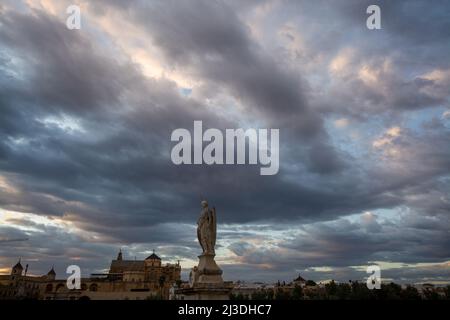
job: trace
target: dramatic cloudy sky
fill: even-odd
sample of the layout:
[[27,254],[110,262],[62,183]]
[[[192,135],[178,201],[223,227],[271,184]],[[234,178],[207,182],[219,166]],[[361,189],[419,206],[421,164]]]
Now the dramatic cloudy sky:
[[[84,275],[103,271],[121,247],[127,259],[144,259],[154,248],[166,263],[180,259],[185,272],[194,265],[200,252],[195,229],[201,200],[205,198],[218,209],[218,259],[227,280],[290,280],[300,273],[311,280],[363,280],[367,264],[380,264],[383,277],[398,282],[450,282],[450,3],[446,1],[329,1],[237,1],[166,1],[2,0],[0,6],[0,272],[6,273],[20,256],[32,274],[43,274],[54,264],[60,278],[69,264],[79,264]],[[273,176],[259,176],[259,165],[175,166],[170,159],[170,133],[177,128],[192,129],[194,120],[202,120],[206,128],[280,128],[280,172]],[[366,6],[376,3],[381,7],[382,30],[366,29]],[[72,3],[81,6],[81,30],[66,29],[66,7]],[[4,241],[25,238],[29,241]]]

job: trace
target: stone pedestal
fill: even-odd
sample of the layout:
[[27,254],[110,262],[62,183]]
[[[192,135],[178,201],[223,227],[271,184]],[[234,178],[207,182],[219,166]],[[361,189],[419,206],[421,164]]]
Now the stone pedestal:
[[196,276],[194,279],[193,286],[199,286],[213,284],[223,284],[222,271],[217,264],[214,259],[215,255],[209,254],[203,254],[199,256],[199,263],[196,272]]
[[189,288],[183,288],[176,291],[177,296],[184,300],[228,300],[230,291],[232,290],[232,284],[225,284],[222,277],[222,271],[213,258],[216,256],[212,254],[203,254],[198,256],[199,260],[198,266],[193,268],[191,272],[190,279],[191,284]]

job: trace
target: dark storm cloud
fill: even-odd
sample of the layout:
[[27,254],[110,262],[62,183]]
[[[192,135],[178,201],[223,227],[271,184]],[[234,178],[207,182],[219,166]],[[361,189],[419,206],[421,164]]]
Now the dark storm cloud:
[[[448,94],[440,88],[447,85],[448,79],[436,80],[424,78],[421,72],[417,71],[420,75],[405,77],[398,75],[405,71],[399,69],[398,61],[410,57],[393,58],[387,57],[373,57],[363,64],[357,61],[351,62],[347,70],[338,76],[339,81],[330,88],[330,92],[334,98],[330,100],[328,98],[316,100],[314,104],[320,109],[328,113],[339,114],[367,121],[376,115],[391,116],[391,120],[397,120],[403,116],[403,112],[448,105]],[[373,75],[377,77],[377,82],[371,83],[357,76],[361,72],[370,72],[369,76]],[[363,51],[358,54],[362,57],[367,53]]]
[[[212,114],[200,104],[192,100],[181,97],[171,83],[145,79],[132,64],[119,64],[114,60],[102,57],[100,50],[83,36],[58,27],[58,23],[40,11],[31,16],[13,14],[3,22],[7,27],[14,21],[26,20],[20,29],[9,28],[3,29],[1,37],[10,50],[17,52],[19,57],[25,52],[36,53],[24,67],[30,76],[5,93],[5,109],[12,112],[12,123],[29,123],[31,126],[17,126],[14,132],[5,132],[3,148],[9,152],[3,163],[3,169],[21,174],[14,176],[14,182],[23,193],[2,199],[4,208],[17,209],[19,205],[37,213],[61,215],[65,212],[74,212],[110,227],[118,222],[139,225],[158,222],[162,217],[160,213],[171,208],[168,218],[186,220],[197,214],[193,212],[185,213],[186,208],[195,208],[201,197],[211,197],[225,208],[224,220],[247,219],[264,219],[269,210],[263,210],[255,203],[260,194],[270,194],[279,206],[283,197],[320,197],[320,192],[306,189],[290,190],[291,186],[275,177],[262,183],[262,190],[257,188],[260,178],[255,171],[244,168],[197,168],[172,166],[167,156],[171,150],[167,140],[172,129],[191,126],[193,119],[202,119],[211,127],[234,127],[229,121]],[[37,121],[50,116],[73,116],[87,133],[71,132]],[[311,161],[317,170],[332,171],[335,167],[329,149],[321,147],[313,155],[327,152],[329,161]],[[84,79],[91,85],[96,84],[96,90],[90,89],[81,101],[78,92],[86,86]],[[15,38],[20,38],[25,29],[33,41],[10,42]],[[246,176],[247,185],[229,178],[230,170],[236,176]],[[67,206],[67,201],[85,203],[86,209]],[[14,139],[25,138],[25,146],[17,145]],[[22,96],[18,85],[29,87]],[[249,199],[242,190],[255,191]],[[290,215],[296,213],[294,209],[282,211]],[[56,94],[48,94],[48,83]],[[46,38],[50,38],[50,45],[43,47]],[[57,199],[48,199],[45,194],[53,194]],[[41,41],[35,40],[42,34],[46,35]],[[229,189],[234,184],[238,189]],[[91,67],[97,61],[99,66]],[[96,223],[91,228],[99,228]],[[154,191],[157,184],[159,192]],[[66,65],[72,66],[68,71]]]
[[[271,127],[283,129],[283,139],[294,152],[297,148],[294,142],[307,141],[313,151],[297,150],[295,155],[308,163],[311,169],[323,174],[341,171],[344,162],[332,145],[327,143],[327,138],[320,116],[309,107],[306,99],[307,89],[300,75],[266,53],[263,48],[250,38],[250,30],[238,17],[232,7],[225,2],[205,1],[190,2],[184,1],[165,1],[138,6],[129,10],[131,19],[141,23],[155,44],[163,51],[166,62],[178,69],[186,70],[208,80],[208,86],[214,83],[216,87],[227,90],[236,99],[243,102],[247,109],[241,114],[245,118],[261,117]],[[326,160],[314,161],[317,153],[326,153]]]
[[[72,229],[67,229],[54,225],[49,225],[48,221],[44,223],[32,221],[27,218],[17,219],[11,218],[6,221],[15,227],[0,226],[1,239],[29,239],[26,241],[0,242],[0,266],[5,267],[12,267],[20,256],[23,264],[30,263],[30,273],[38,275],[48,271],[54,263],[58,278],[66,278],[65,270],[69,264],[80,265],[83,276],[87,276],[91,273],[108,269],[110,260],[114,259],[117,255],[119,248],[122,248],[125,259],[145,259],[150,253],[151,249],[155,249],[159,256],[165,260],[174,262],[178,259],[187,260],[196,254],[192,248],[197,246],[193,243],[191,226],[161,225],[156,225],[152,228],[121,229],[117,234],[109,230],[99,237],[94,238]],[[124,246],[126,238],[118,240],[120,232],[130,235],[134,233],[138,235],[150,234],[150,238],[133,238],[134,242],[152,243],[152,245]],[[175,239],[173,233],[179,234]],[[173,247],[166,245],[171,242]],[[26,228],[24,231],[18,228]]]
[[16,59],[20,59],[26,62],[25,66],[16,66],[25,76],[22,85],[27,86],[21,93],[24,100],[30,100],[28,107],[33,110],[45,104],[46,111],[52,111],[56,114],[64,112],[79,114],[92,111],[104,107],[117,104],[117,99],[127,82],[131,80],[136,71],[130,66],[121,66],[115,63],[113,59],[98,54],[88,40],[78,34],[61,27],[60,22],[40,11],[34,11],[33,15],[16,13],[2,16],[2,25],[1,40],[4,46],[13,52]]
[[[43,233],[2,228],[2,236],[32,236],[32,242],[2,248],[2,254],[11,264],[20,250],[30,259],[37,255],[42,261],[58,260],[60,271],[68,257],[82,256],[90,271],[103,269],[106,261],[116,254],[118,244],[141,244],[159,246],[168,259],[195,257],[198,250],[193,227],[198,214],[200,200],[206,198],[218,208],[219,223],[242,223],[240,230],[219,233],[225,239],[240,238],[228,248],[243,264],[223,268],[237,275],[257,267],[261,275],[269,273],[287,276],[312,265],[342,267],[374,260],[432,262],[448,260],[448,234],[440,228],[449,221],[448,172],[450,154],[447,125],[441,118],[419,132],[404,130],[400,136],[378,150],[351,156],[334,143],[324,124],[327,116],[344,115],[362,119],[366,129],[372,129],[369,115],[380,116],[387,123],[398,123],[404,113],[447,104],[449,76],[424,77],[435,68],[448,69],[448,59],[440,59],[449,52],[443,44],[448,37],[448,7],[439,2],[440,9],[424,10],[422,2],[411,2],[411,11],[406,4],[382,3],[383,31],[367,34],[364,3],[346,3],[341,9],[327,2],[286,2],[283,10],[304,23],[306,59],[320,54],[326,57],[322,73],[329,75],[328,63],[349,45],[357,48],[347,70],[338,74],[338,80],[318,94],[306,79],[312,76],[277,54],[276,43],[266,46],[254,39],[246,22],[246,14],[257,5],[223,1],[173,2],[108,1],[92,4],[93,13],[101,17],[114,10],[122,18],[145,30],[146,40],[158,47],[166,65],[202,80],[201,94],[188,97],[180,94],[176,83],[164,78],[156,79],[145,77],[138,66],[118,48],[105,47],[88,31],[68,31],[60,20],[40,10],[23,13],[8,11],[0,14],[0,178],[0,209],[62,217],[84,231],[98,234],[98,241],[17,219],[9,222],[23,227],[43,229]],[[192,128],[193,120],[203,120],[205,127],[236,128],[242,124],[213,110],[205,100],[219,93],[231,96],[243,107],[240,120],[258,122],[281,130],[281,170],[277,176],[261,177],[256,166],[176,166],[170,163],[170,134],[174,128]],[[242,230],[246,223],[264,221],[274,225],[267,232],[284,229],[286,221],[297,226],[370,210],[394,208],[399,206],[410,208],[416,214],[406,218],[401,226],[377,223],[361,226],[350,223],[304,228],[305,236],[293,239],[286,237],[275,248],[259,249],[246,241],[253,230]],[[376,71],[380,85],[371,86],[355,76],[363,64]],[[396,148],[402,157],[392,157],[384,148]],[[418,17],[418,24],[403,32],[412,17]],[[390,58],[395,67],[383,69],[385,58]],[[335,23],[317,25],[321,18]],[[44,270],[48,268],[43,261],[36,267]]]
[[[158,221],[171,200],[171,217],[184,220],[196,214],[190,212],[187,216],[184,211],[186,207],[195,207],[197,200],[186,200],[194,191],[199,196],[210,196],[225,210],[224,220],[240,218],[248,221],[270,217],[275,209],[279,219],[296,216],[320,216],[345,214],[379,206],[393,206],[402,201],[370,190],[351,191],[359,197],[348,197],[349,189],[329,193],[271,178],[264,182],[252,170],[232,168],[236,175],[247,176],[245,184],[225,178],[230,174],[229,168],[185,168],[170,166],[167,157],[169,147],[166,142],[170,131],[162,128],[190,127],[192,119],[207,119],[212,126],[225,127],[221,118],[211,115],[199,104],[180,97],[170,83],[145,80],[131,64],[117,65],[112,59],[103,59],[95,46],[81,36],[56,34],[68,32],[42,13],[38,13],[32,18],[19,15],[17,19],[24,19],[29,29],[46,32],[46,22],[52,26],[50,34],[64,42],[66,46],[56,46],[57,41],[50,37],[55,43],[45,48],[46,54],[40,57],[42,41],[10,43],[10,39],[21,38],[19,32],[26,29],[5,29],[2,38],[17,52],[38,52],[36,59],[40,64],[31,64],[31,84],[50,82],[55,92],[68,92],[68,101],[75,100],[77,105],[84,105],[92,117],[81,117],[81,123],[92,136],[99,135],[104,138],[90,141],[83,137],[77,137],[55,128],[40,125],[33,121],[33,114],[19,113],[16,123],[23,121],[33,124],[36,144],[31,144],[31,148],[15,150],[10,146],[9,161],[5,163],[4,168],[25,174],[21,181],[20,176],[16,181],[28,195],[33,195],[31,188],[71,201],[80,201],[108,212],[92,216],[91,212],[87,212],[88,219],[100,218],[107,227],[119,221],[132,225]],[[315,172],[333,172],[343,167],[341,163],[333,159],[335,155],[321,143],[313,146],[310,156],[310,167]],[[232,50],[244,49],[243,60],[254,52],[246,48],[256,45],[249,42],[244,31],[230,25],[224,20],[216,26],[218,34],[223,28]],[[47,88],[32,86],[35,97],[44,99],[37,107],[43,116],[55,114],[52,106],[61,104],[60,95],[46,95]],[[44,70],[59,70],[59,64],[66,64],[63,56],[71,56],[74,72],[47,72],[46,77],[55,77],[49,81],[34,78]],[[85,85],[83,78],[89,83],[99,83],[99,88],[84,97],[83,101],[77,99],[77,89],[72,91],[65,88]],[[33,202],[36,211],[57,214],[58,208],[49,209],[48,200],[28,197],[28,201],[21,198],[20,203]],[[136,108],[124,114],[120,112],[119,97],[124,90],[127,101],[137,102]],[[215,50],[222,55],[220,48],[214,48],[215,40],[202,39],[203,51]],[[202,55],[196,48],[195,43],[187,43],[186,55]],[[69,105],[62,105],[62,111],[78,116],[79,109]],[[96,68],[77,68],[84,61],[101,64]],[[166,14],[180,14],[179,8],[163,7]],[[267,208],[258,203],[263,198],[275,204]],[[114,78],[114,81],[100,81],[95,78],[97,73],[103,75],[102,79]],[[204,25],[193,25],[193,31],[204,30]],[[193,33],[190,38],[192,42],[201,37]],[[184,24],[196,23],[198,19],[191,18]],[[186,184],[190,184],[191,192],[184,191]],[[232,60],[224,58],[223,64],[231,64]],[[17,106],[12,99],[6,107]],[[160,194],[152,192],[157,183]],[[107,106],[108,113],[96,110]],[[72,189],[91,191],[72,193]],[[211,16],[218,10],[213,4]],[[69,210],[61,206],[59,214]],[[204,190],[203,184],[209,184],[208,191]],[[294,99],[301,108],[301,99]],[[39,203],[48,205],[39,210]],[[71,83],[59,81],[59,76]],[[89,69],[101,70],[92,74]],[[71,189],[60,188],[60,183]],[[163,39],[172,39],[165,33]],[[212,21],[208,20],[198,22],[205,24]],[[251,94],[256,90],[243,90]],[[167,107],[155,109],[160,104]],[[87,50],[72,50],[81,47]],[[134,219],[128,219],[128,214],[132,215]]]
[[[441,106],[448,106],[448,90],[440,91],[440,86],[448,87],[448,82],[422,78],[424,73],[437,69],[447,70],[450,64],[446,57],[450,54],[450,49],[447,45],[450,9],[446,1],[437,1],[431,7],[426,1],[412,1],[408,2],[390,1],[346,1],[342,3],[326,1],[287,1],[280,5],[279,12],[283,19],[277,18],[275,14],[268,17],[279,28],[286,24],[293,25],[298,33],[297,39],[302,45],[291,53],[295,58],[289,58],[285,48],[274,50],[282,59],[292,60],[291,68],[312,65],[313,74],[309,77],[322,79],[318,88],[311,93],[310,107],[322,112],[353,117],[359,121],[382,115],[397,120],[404,111]],[[382,29],[370,31],[366,27],[366,8],[373,3],[381,7]],[[336,71],[335,79],[330,79],[330,71],[327,67],[335,57],[347,51],[350,52],[348,66],[343,70]],[[360,79],[358,72],[368,67],[375,71],[378,79],[376,85],[369,85]],[[285,35],[291,41],[296,35],[286,31]],[[329,23],[318,25],[320,21],[331,21]],[[322,63],[321,67],[314,67],[318,61]],[[383,69],[386,62],[390,63],[387,69]]]
[[[370,1],[348,1],[342,6],[338,7],[339,12],[346,17],[351,17],[353,21],[361,21],[365,22],[366,17],[359,15],[371,4],[376,4],[381,7],[383,28],[389,30],[389,36],[393,37],[396,41],[401,41],[398,46],[405,44],[413,44],[422,49],[426,46],[435,45],[441,45],[444,39],[450,37],[450,23],[447,16],[450,14],[450,9],[447,1],[443,0],[434,1],[432,7],[425,1],[415,0],[406,2],[390,1]],[[428,50],[430,54],[434,50]],[[443,60],[438,62],[446,63]],[[437,51],[433,54],[439,54]]]
[[[296,274],[297,270],[307,271],[312,266],[321,268],[325,267],[331,270],[323,274],[319,271],[304,273],[318,280],[322,279],[355,280],[362,279],[356,271],[345,267],[352,266],[366,266],[379,261],[401,261],[405,263],[448,261],[450,249],[448,245],[449,241],[448,226],[450,222],[447,215],[440,216],[436,219],[423,217],[419,214],[411,214],[406,221],[400,220],[384,220],[374,216],[373,220],[365,221],[363,216],[360,222],[351,222],[345,219],[326,223],[318,223],[301,227],[301,232],[294,237],[290,236],[276,248],[256,247],[244,241],[235,241],[227,248],[240,258],[237,268],[248,269],[254,268],[258,270],[252,279],[260,279],[257,273],[269,269],[283,279],[288,279]],[[433,269],[405,267],[385,274],[383,270],[383,277],[391,277],[397,282],[402,282],[406,279],[410,281],[418,281],[428,273],[433,274]],[[339,269],[344,269],[345,277],[339,275]],[[444,267],[437,272],[443,274]],[[434,224],[439,220],[440,226]],[[231,271],[235,267],[229,266]],[[368,232],[374,226],[378,226]]]

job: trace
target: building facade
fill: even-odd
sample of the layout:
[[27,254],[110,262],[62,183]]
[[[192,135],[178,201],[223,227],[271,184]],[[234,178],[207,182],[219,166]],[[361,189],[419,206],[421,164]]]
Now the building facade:
[[53,267],[46,275],[38,276],[27,276],[28,266],[24,269],[20,260],[16,265],[12,267],[10,275],[0,275],[0,299],[29,299],[52,300],[113,300],[168,299],[170,288],[180,280],[181,267],[179,263],[163,265],[161,259],[154,253],[144,260],[123,260],[121,250],[116,259],[112,261],[108,273],[92,275],[88,278],[81,278],[81,289],[68,289],[65,279],[56,279],[56,273]]

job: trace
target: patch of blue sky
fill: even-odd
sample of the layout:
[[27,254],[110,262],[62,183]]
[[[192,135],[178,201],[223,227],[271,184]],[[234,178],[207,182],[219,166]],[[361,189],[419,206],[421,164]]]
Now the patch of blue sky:
[[15,55],[14,51],[8,50],[0,51],[0,73],[1,71],[0,81],[3,80],[10,82],[12,79],[21,80],[26,79],[26,62],[19,56]]
[[188,97],[192,94],[192,88],[180,88],[179,91],[181,95]]
[[337,127],[335,122],[340,119],[334,117],[325,119],[325,127],[334,146],[340,150],[344,151],[348,153],[354,157],[358,158],[365,154],[367,149],[367,139],[366,135],[367,131],[366,130],[372,126],[359,124],[352,121],[345,126],[341,127]]
[[448,110],[448,107],[440,106],[439,107],[423,109],[410,112],[406,115],[405,120],[405,126],[414,131],[420,133],[423,129],[423,125],[430,122],[434,119],[444,120],[443,123],[449,128],[448,120],[447,122],[443,117],[444,112]]
[[3,5],[6,7],[12,7],[16,10],[22,12],[29,12],[30,10],[29,6],[27,6],[27,4],[21,1],[13,0],[3,0]]
[[362,215],[368,212],[376,216],[377,222],[382,223],[392,223],[397,224],[405,212],[406,208],[404,207],[395,207],[393,208],[384,208],[362,212],[346,216],[345,219],[352,223],[360,223]]

